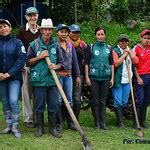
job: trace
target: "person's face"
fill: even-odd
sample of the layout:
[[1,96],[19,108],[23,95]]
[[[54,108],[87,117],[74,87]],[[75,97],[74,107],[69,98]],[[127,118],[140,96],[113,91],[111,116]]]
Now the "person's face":
[[28,23],[32,25],[33,24],[37,24],[38,18],[39,15],[34,13],[30,13],[32,14],[29,14],[25,16],[27,21],[28,21]]
[[51,38],[53,30],[52,28],[42,28],[41,30],[42,38],[45,40],[49,40]]
[[80,37],[80,32],[71,32],[70,31],[69,36],[73,41],[77,41]]
[[12,28],[7,25],[6,23],[2,23],[1,25],[0,23],[0,35],[5,36],[9,35],[11,32]]
[[121,39],[118,44],[119,44],[120,48],[122,49],[126,49],[129,44],[129,41],[126,39]]
[[104,34],[104,30],[99,30],[95,33],[97,34],[95,35],[97,40],[102,42],[105,41],[106,37],[105,32]]
[[62,41],[65,41],[67,38],[68,34],[68,30],[66,30],[65,28],[60,30],[57,32],[58,39]]
[[143,47],[147,47],[145,46],[150,45],[150,35],[145,35],[140,38],[141,44]]

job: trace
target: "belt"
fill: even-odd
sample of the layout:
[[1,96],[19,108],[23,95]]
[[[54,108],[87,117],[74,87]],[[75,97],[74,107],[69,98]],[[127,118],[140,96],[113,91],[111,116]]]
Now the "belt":
[[71,75],[71,71],[59,71],[58,74],[59,75],[64,77],[65,76],[70,76]]

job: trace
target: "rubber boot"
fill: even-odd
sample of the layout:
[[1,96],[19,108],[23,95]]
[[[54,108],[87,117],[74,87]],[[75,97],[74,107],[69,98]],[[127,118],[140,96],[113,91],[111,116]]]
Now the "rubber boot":
[[12,132],[16,138],[21,138],[21,134],[19,130],[19,115],[17,114],[12,114]]
[[78,104],[74,104],[73,106],[73,110],[75,115],[77,119],[78,120],[79,120],[79,116],[81,107],[81,104],[79,102]]
[[11,112],[10,111],[6,111],[5,113],[4,111],[4,114],[6,122],[6,128],[1,131],[0,133],[3,134],[7,134],[12,132],[12,125]]
[[99,109],[100,123],[99,121],[100,127],[101,129],[106,130],[107,130],[106,123],[106,106],[100,106]]
[[62,131],[64,127],[64,123],[62,111],[62,105],[59,105],[57,115],[57,131],[60,132]]
[[149,128],[148,127],[145,121],[146,121],[147,107],[147,105],[143,105],[141,109],[141,124],[140,122],[141,127],[145,128]]
[[37,121],[37,131],[35,133],[35,137],[41,137],[44,133],[44,113],[36,113]]
[[100,129],[100,120],[99,111],[99,107],[97,106],[93,106],[91,107],[92,113],[94,118],[95,124],[96,129]]
[[52,135],[57,138],[60,138],[61,136],[61,135],[56,129],[56,115],[58,115],[54,112],[48,112],[48,122],[49,130]]
[[[68,129],[70,129],[76,131],[77,131],[77,129],[69,113],[67,109],[66,109],[65,113],[66,111],[66,116],[68,125]],[[72,110],[72,107],[71,108]]]
[[117,124],[119,128],[125,128],[123,121],[123,112],[122,107],[116,107],[115,110],[115,112],[117,120]]
[[[141,116],[142,106],[136,106],[136,109],[139,122],[139,123],[141,127]],[[135,129],[138,129],[137,123],[136,122],[134,110],[133,111],[133,125]]]

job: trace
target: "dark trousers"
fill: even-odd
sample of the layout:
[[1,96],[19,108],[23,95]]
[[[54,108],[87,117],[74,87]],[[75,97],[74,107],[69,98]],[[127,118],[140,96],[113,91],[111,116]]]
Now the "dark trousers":
[[150,104],[150,74],[146,74],[148,75],[140,75],[140,76],[142,79],[144,83],[145,84],[141,85],[137,84],[137,81],[135,84],[135,89],[137,100],[137,106],[141,106],[145,105]]
[[50,112],[55,112],[55,114],[58,110],[58,104],[59,92],[56,86],[50,86],[48,87],[33,87],[33,93],[35,105],[34,104],[34,109],[36,113],[41,113],[45,111],[46,104],[47,102],[47,110]]
[[101,81],[91,80],[92,83],[91,88],[91,105],[94,106],[106,106],[106,102],[108,94],[109,88],[109,81],[105,80],[107,81]]

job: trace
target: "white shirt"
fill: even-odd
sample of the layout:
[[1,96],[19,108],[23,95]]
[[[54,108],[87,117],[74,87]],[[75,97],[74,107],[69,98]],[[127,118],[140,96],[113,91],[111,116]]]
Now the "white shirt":
[[[128,73],[125,59],[123,62],[122,74],[121,83],[124,84],[129,83]],[[127,57],[128,58],[126,58],[128,62],[129,67],[131,74],[131,79],[133,75],[132,68],[132,63],[130,58],[128,54]],[[117,45],[119,49],[120,49],[122,54],[123,54],[123,50],[121,49],[119,45]]]
[[26,31],[29,30],[34,34],[37,33],[39,28],[37,24],[37,26],[36,30],[33,30],[30,28],[28,23],[26,23]]

